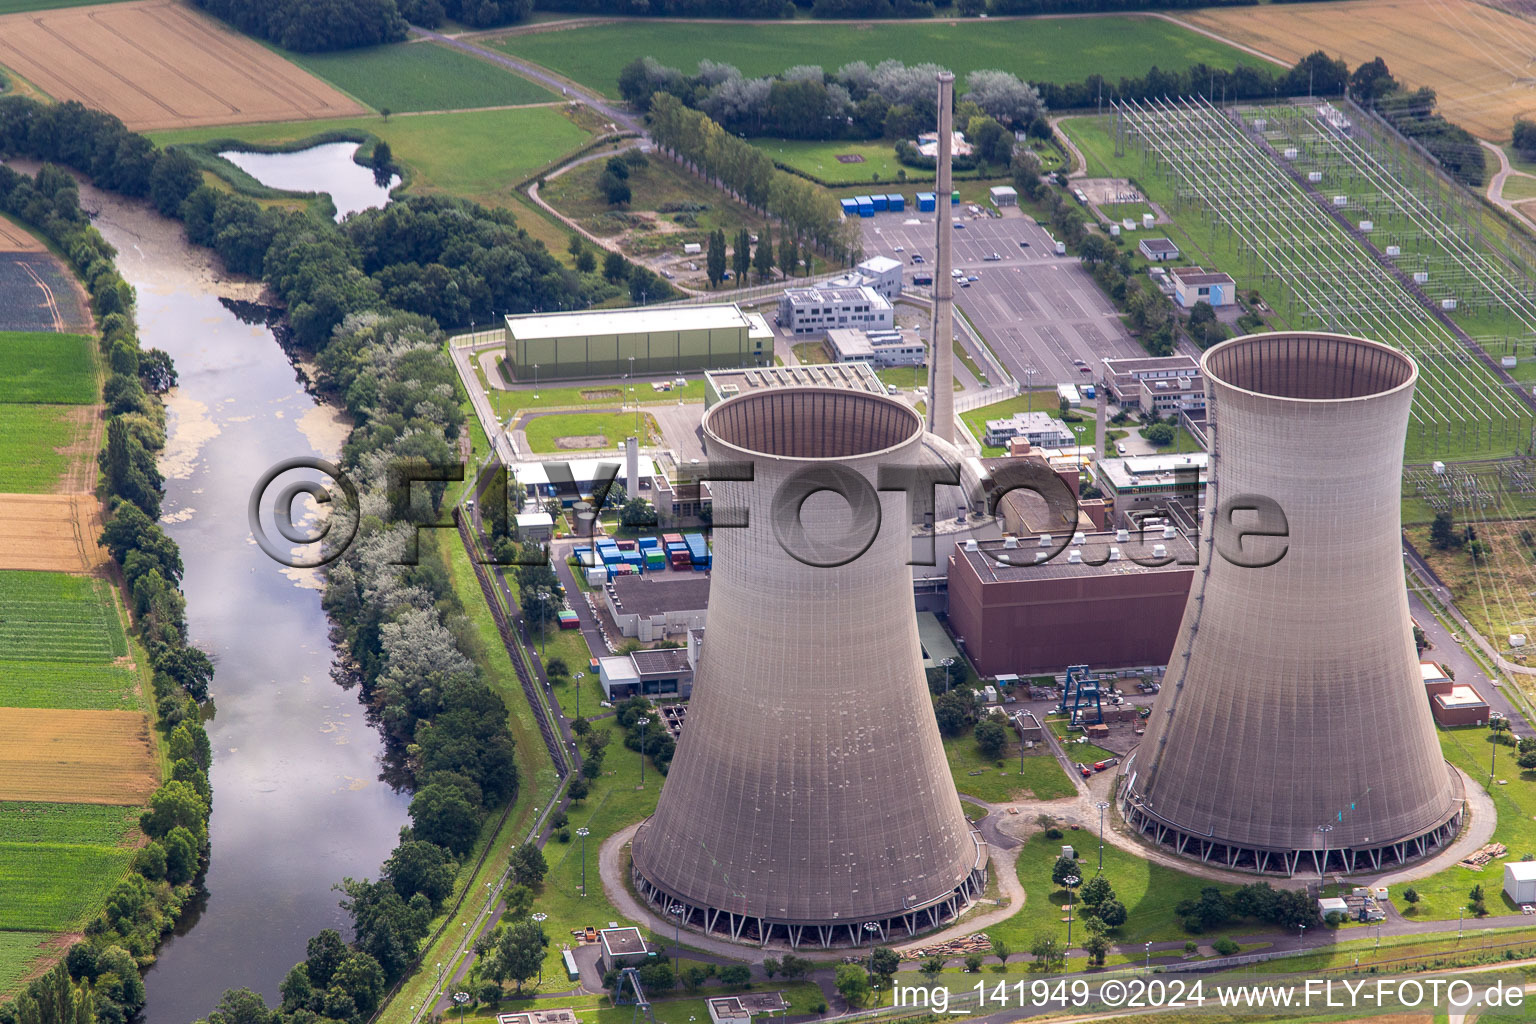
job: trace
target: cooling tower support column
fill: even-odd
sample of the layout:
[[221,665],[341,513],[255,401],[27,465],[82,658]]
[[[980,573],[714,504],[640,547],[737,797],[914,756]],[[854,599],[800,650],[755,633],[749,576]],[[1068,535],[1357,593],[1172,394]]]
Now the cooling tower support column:
[[683,924],[740,941],[826,946],[914,935],[952,920],[985,886],[987,847],[962,812],[936,725],[923,671],[910,581],[911,513],[904,493],[887,489],[894,471],[923,464],[924,425],[915,410],[886,396],[819,387],[749,393],[717,404],[704,414],[703,433],[710,460],[750,464],[752,480],[715,480],[716,524],[745,512],[745,528],[715,528],[707,641],[702,647],[688,715],[653,816],[637,830],[631,850],[635,888],[666,916],[676,907]]
[[1453,840],[1460,823],[1464,784],[1442,757],[1419,670],[1406,598],[1399,515],[1402,455],[1417,369],[1410,357],[1379,343],[1328,333],[1249,335],[1218,345],[1202,357],[1213,437],[1200,560],[1178,638],[1144,738],[1127,761],[1121,807],[1127,821],[1177,853],[1234,868],[1280,873],[1372,870],[1421,857]]
[[952,191],[953,89],[954,75],[946,70],[938,74],[938,105],[937,176],[935,200],[936,237],[934,283],[934,308],[931,338],[929,389],[929,430],[943,440],[954,443],[953,352],[953,281],[951,195]]

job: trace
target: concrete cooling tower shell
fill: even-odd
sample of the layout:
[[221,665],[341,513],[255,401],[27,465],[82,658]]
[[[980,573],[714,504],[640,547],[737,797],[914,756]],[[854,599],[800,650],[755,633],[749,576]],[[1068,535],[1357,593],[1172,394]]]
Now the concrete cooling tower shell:
[[[1461,810],[1462,781],[1442,757],[1419,670],[1405,591],[1399,515],[1402,455],[1417,369],[1410,357],[1376,342],[1336,334],[1248,335],[1217,345],[1202,358],[1213,434],[1201,560],[1165,679],[1143,739],[1124,768],[1122,812],[1142,832],[1188,856],[1258,871],[1353,870],[1412,860],[1455,838]],[[1286,518],[1288,537],[1248,537],[1235,549],[1235,530],[1253,522],[1253,513],[1240,513],[1224,528],[1217,510],[1255,495],[1275,499]]]
[[[711,407],[702,421],[709,459],[751,463],[754,479],[712,483],[716,519],[708,624],[687,718],[654,815],[636,833],[631,852],[636,888],[665,913],[681,906],[685,924],[745,941],[829,945],[918,933],[952,918],[985,887],[986,845],[964,817],[940,741],[921,662],[910,576],[910,511],[902,491],[877,491],[881,468],[924,463],[922,421],[908,406],[882,395],[803,387],[743,395]],[[746,528],[720,528],[730,508],[747,511]],[[852,498],[842,496],[808,491],[830,483]]]

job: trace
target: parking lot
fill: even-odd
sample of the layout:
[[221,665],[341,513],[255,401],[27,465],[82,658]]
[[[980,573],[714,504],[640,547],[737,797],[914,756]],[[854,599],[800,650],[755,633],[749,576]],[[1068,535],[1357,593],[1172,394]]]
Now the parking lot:
[[[1056,256],[1052,236],[1026,216],[972,217],[965,206],[950,208],[955,218],[953,268],[965,272],[955,290],[956,302],[1017,380],[1032,388],[1091,379],[1085,367],[1097,373],[1102,358],[1145,355],[1140,346],[1127,334],[1111,303],[1075,258]],[[865,253],[887,255],[906,263],[909,283],[915,271],[931,270],[934,257],[934,214],[903,213],[879,214],[862,222]]]

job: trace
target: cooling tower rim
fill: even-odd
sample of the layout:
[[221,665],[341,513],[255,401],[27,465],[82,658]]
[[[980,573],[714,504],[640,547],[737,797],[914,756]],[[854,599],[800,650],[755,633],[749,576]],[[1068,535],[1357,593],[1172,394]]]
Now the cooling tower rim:
[[[1235,392],[1274,402],[1292,403],[1303,406],[1337,406],[1377,400],[1411,389],[1416,385],[1419,375],[1418,363],[1410,355],[1385,343],[1353,335],[1333,332],[1303,331],[1279,331],[1255,333],[1234,337],[1211,347],[1200,358],[1200,371],[1207,379],[1218,382],[1222,387]],[[1403,363],[1408,369],[1408,375],[1403,381],[1392,387],[1362,395],[1337,398],[1303,398],[1280,395],[1248,388],[1230,382],[1212,369],[1211,360],[1228,348],[1274,338],[1341,341],[1383,352]]]
[[[737,396],[718,403],[705,411],[701,421],[701,430],[709,441],[706,447],[715,446],[755,459],[807,464],[840,463],[886,455],[920,442],[927,431],[924,418],[904,402],[883,394],[839,388],[810,386],[779,388]],[[888,446],[851,455],[824,457],[782,455],[746,447],[724,439],[711,426],[711,419],[733,403],[770,400],[806,393],[847,396],[856,401],[885,405],[900,412],[909,419],[912,429],[900,440]]]

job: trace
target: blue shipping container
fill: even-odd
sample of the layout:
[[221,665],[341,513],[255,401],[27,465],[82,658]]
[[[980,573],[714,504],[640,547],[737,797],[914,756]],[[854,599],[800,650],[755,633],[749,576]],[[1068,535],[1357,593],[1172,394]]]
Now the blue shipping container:
[[870,196],[874,211],[885,211],[887,208],[887,200],[885,194],[878,194]]
[[905,200],[903,195],[899,194],[889,194],[886,196],[888,209],[892,211],[904,211],[905,207]]
[[637,540],[638,548],[642,550],[653,549],[659,549],[660,543],[658,539],[654,537],[642,537]]
[[857,214],[858,208],[858,204],[856,200],[852,198],[845,198],[840,201],[843,214],[851,216]]
[[934,193],[928,192],[921,192],[916,194],[917,204],[919,212],[931,212],[935,210],[936,204],[936,197]]
[[866,202],[860,204],[858,213],[861,218],[872,218],[875,212],[872,202]]
[[710,558],[710,554],[707,543],[702,534],[697,533],[685,534],[684,539],[688,549],[691,561],[695,569],[700,570],[708,568]]

